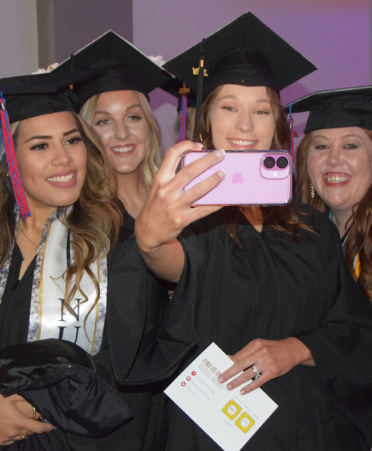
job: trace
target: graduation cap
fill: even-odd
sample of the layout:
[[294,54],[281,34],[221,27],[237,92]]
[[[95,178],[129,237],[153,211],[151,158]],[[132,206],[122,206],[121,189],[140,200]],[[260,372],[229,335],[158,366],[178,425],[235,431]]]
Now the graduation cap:
[[304,97],[290,104],[286,107],[287,111],[291,110],[292,113],[310,111],[304,133],[308,133],[315,130],[356,126],[365,129],[372,130],[372,86],[348,88],[323,91],[319,91]]
[[[218,86],[226,84],[236,84],[246,86],[264,86],[272,88],[277,92],[317,69],[315,66],[252,14],[248,12],[187,50],[164,65],[164,67],[198,93],[198,98],[204,98]],[[202,89],[200,79],[204,80]],[[201,102],[200,99],[197,103],[197,108]]]
[[78,100],[74,92],[75,84],[79,84],[84,80],[97,76],[99,72],[95,71],[82,71],[71,73],[48,73],[22,76],[0,79],[0,92],[5,101],[6,107],[9,117],[11,123],[38,116],[51,113],[65,111],[78,111]]
[[[11,131],[10,124],[11,123],[51,113],[76,110],[77,102],[70,88],[72,84],[80,82],[88,76],[92,77],[92,73],[81,73],[68,74],[50,73],[15,77],[0,79],[0,119],[1,123],[0,134],[0,141],[5,153],[11,180],[16,201],[23,219],[31,214],[24,191],[18,168]],[[0,152],[1,161],[4,153]]]
[[160,87],[164,90],[177,97],[178,98],[177,113],[181,112],[181,117],[180,117],[178,133],[178,138],[177,142],[183,142],[186,138],[186,132],[187,108],[196,108],[196,92],[180,80],[176,78],[173,78],[161,86]]
[[196,107],[196,92],[180,80],[177,78],[172,78],[159,87],[162,89],[173,95],[178,98],[177,112],[182,111],[182,96],[186,95],[187,101],[187,107]]
[[76,91],[81,106],[90,98],[95,95],[105,92],[121,90],[134,90],[143,93],[149,100],[148,93],[171,79],[171,76],[162,68],[145,55],[129,42],[114,32],[109,31],[104,34],[77,52],[53,70],[53,72],[59,72],[74,71],[88,69],[98,69],[102,71],[102,76],[85,82],[76,87]]

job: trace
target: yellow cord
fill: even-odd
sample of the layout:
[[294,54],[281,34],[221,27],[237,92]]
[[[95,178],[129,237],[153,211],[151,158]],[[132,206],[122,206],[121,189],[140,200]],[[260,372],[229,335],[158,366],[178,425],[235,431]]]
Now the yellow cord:
[[355,274],[357,279],[358,279],[361,271],[361,267],[360,263],[359,254],[357,254],[357,259],[355,269]]

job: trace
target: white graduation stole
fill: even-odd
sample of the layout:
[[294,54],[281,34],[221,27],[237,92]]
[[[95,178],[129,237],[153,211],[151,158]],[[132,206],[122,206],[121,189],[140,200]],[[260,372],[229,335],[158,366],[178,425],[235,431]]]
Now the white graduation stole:
[[28,341],[51,338],[62,339],[75,343],[92,355],[96,354],[99,350],[101,345],[106,312],[107,292],[107,258],[101,259],[93,263],[90,268],[95,275],[100,287],[100,297],[98,302],[90,313],[89,312],[94,304],[97,293],[90,276],[85,273],[80,284],[81,292],[77,292],[70,304],[76,315],[72,315],[64,306],[65,288],[65,274],[68,264],[68,257],[70,250],[68,239],[69,230],[56,218],[50,224],[43,248],[39,248],[34,275],[29,324]]

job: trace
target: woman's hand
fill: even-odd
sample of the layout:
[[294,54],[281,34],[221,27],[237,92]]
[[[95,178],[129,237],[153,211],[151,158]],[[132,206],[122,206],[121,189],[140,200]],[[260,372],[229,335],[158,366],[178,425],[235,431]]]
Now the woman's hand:
[[0,446],[10,445],[16,441],[21,440],[35,433],[39,434],[53,430],[54,425],[42,423],[36,420],[38,418],[42,416],[33,410],[35,409],[22,397],[16,394],[5,398],[0,394]]
[[138,245],[147,264],[158,276],[176,283],[182,272],[184,261],[183,249],[176,238],[187,225],[220,209],[220,206],[199,206],[192,209],[191,204],[215,187],[222,181],[225,175],[224,171],[218,171],[207,179],[184,193],[184,189],[192,180],[203,172],[219,162],[224,158],[224,151],[220,150],[212,152],[182,169],[176,175],[176,170],[182,155],[186,152],[192,150],[200,150],[200,145],[187,140],[171,147],[167,152],[157,175],[147,201],[136,221],[136,234]]
[[220,376],[219,381],[223,383],[243,371],[243,373],[228,384],[227,389],[233,389],[257,376],[254,369],[261,375],[240,390],[240,394],[246,394],[261,386],[270,380],[285,374],[297,365],[300,364],[315,366],[309,349],[299,340],[293,337],[290,337],[282,340],[272,340],[256,339],[251,342],[235,355],[230,357],[234,363],[231,367]]

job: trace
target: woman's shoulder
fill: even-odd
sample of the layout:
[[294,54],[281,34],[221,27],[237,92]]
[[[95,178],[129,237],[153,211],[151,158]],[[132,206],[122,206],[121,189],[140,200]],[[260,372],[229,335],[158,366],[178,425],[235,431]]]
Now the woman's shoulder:
[[311,236],[315,235],[324,242],[336,244],[338,245],[340,239],[338,230],[334,223],[329,219],[328,214],[320,211],[316,209],[310,205],[298,202],[294,202],[293,205],[301,221],[308,229],[302,229],[302,232]]

